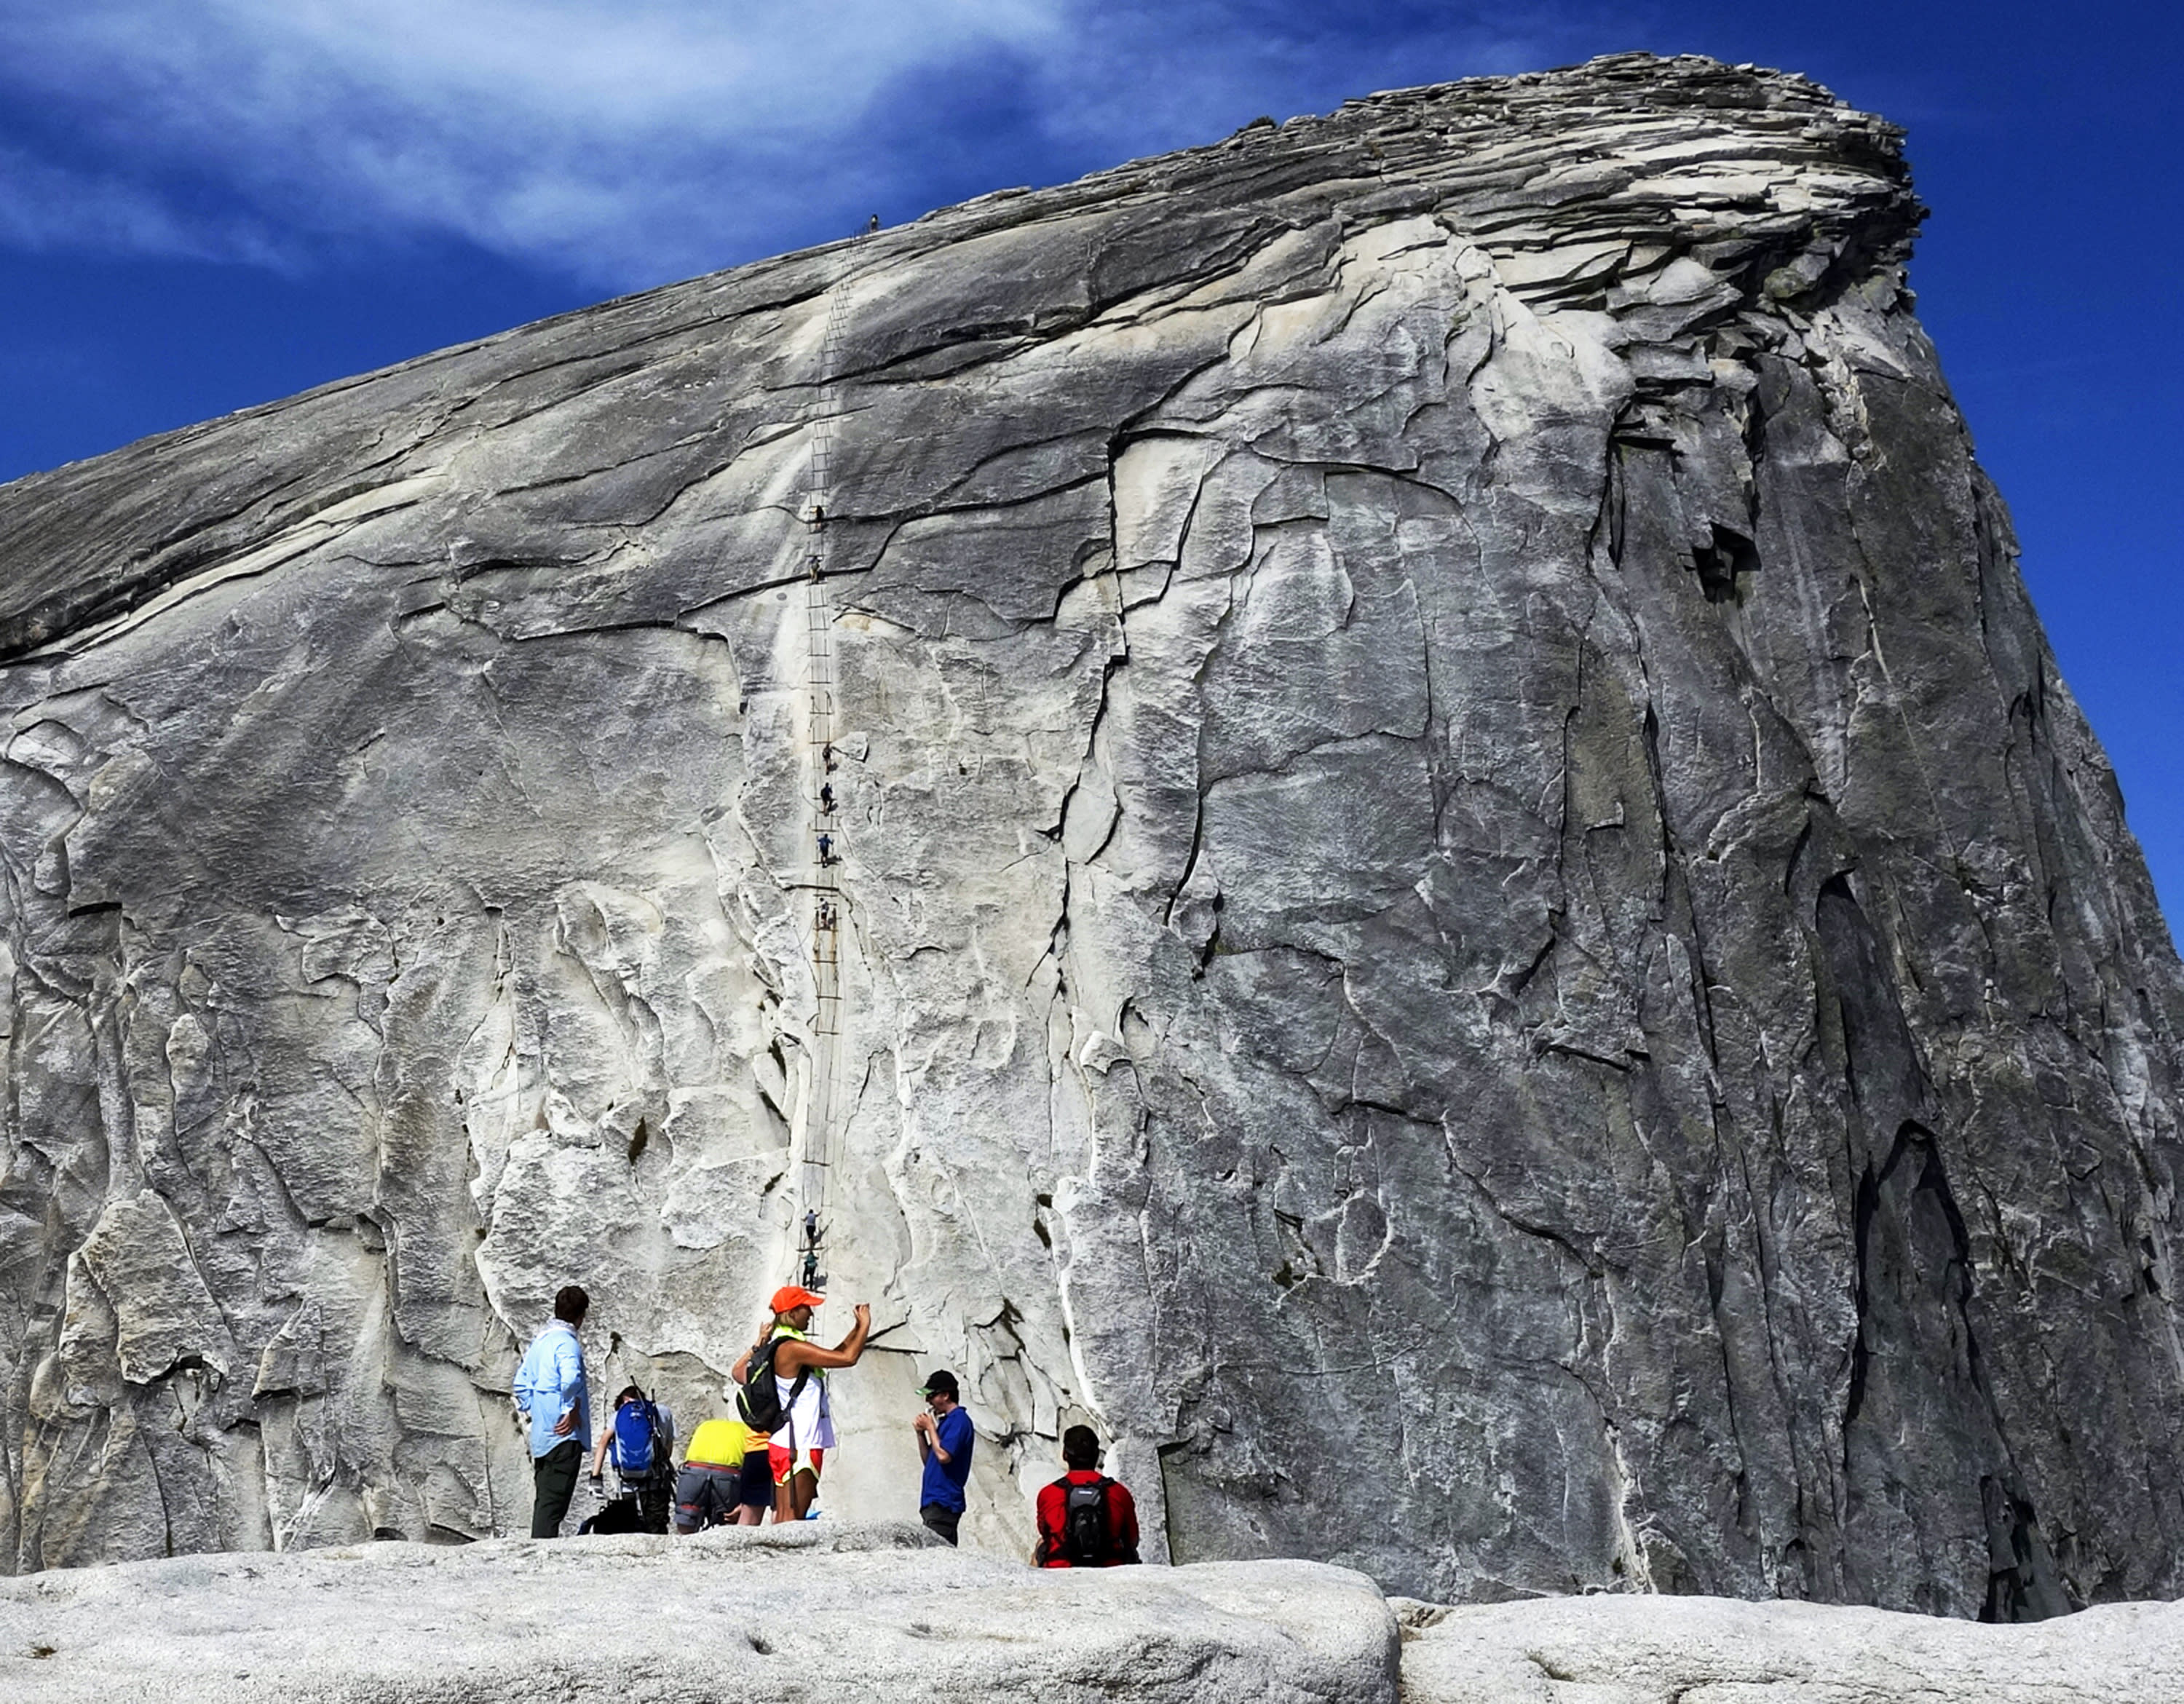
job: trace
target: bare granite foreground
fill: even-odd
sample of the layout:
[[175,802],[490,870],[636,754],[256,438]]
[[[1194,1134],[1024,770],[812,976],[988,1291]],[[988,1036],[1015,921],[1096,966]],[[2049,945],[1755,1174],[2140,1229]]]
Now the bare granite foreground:
[[0,1579],[0,1696],[11,1704],[534,1704],[538,1699],[627,1701],[627,1704],[2172,1704],[2184,1695],[2184,1604],[2124,1604],[2031,1625],[1997,1625],[1837,1606],[1609,1594],[1451,1609],[1383,1596],[1357,1573],[1295,1560],[1045,1573],[950,1550],[914,1523],[821,1524],[666,1539],[506,1540],[457,1547],[399,1542],[274,1555],[216,1554]]
[[12,1704],[525,1704],[542,1699],[622,1699],[638,1704],[710,1704],[717,1700],[1058,1704],[1393,1704],[1397,1635],[1395,1618],[1369,1581],[1346,1571],[1295,1561],[1050,1573],[964,1556],[909,1525],[729,1529],[692,1539],[509,1540],[460,1547],[395,1543],[279,1556],[220,1555],[46,1574],[0,1584],[0,1696]]
[[1452,1609],[1403,1604],[1402,1704],[2172,1704],[2184,1696],[2184,1603],[2117,1604],[2031,1625],[1977,1624],[1877,1610],[1800,1603],[1598,1595]]

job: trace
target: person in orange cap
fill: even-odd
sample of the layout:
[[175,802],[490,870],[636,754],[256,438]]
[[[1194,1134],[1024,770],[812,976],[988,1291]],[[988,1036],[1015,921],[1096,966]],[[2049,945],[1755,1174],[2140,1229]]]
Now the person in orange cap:
[[827,1373],[856,1365],[864,1350],[870,1328],[870,1306],[857,1304],[852,1330],[838,1346],[830,1350],[808,1340],[815,1310],[825,1299],[810,1289],[788,1284],[776,1291],[770,1304],[773,1317],[769,1334],[730,1370],[736,1384],[745,1387],[755,1370],[754,1359],[770,1363],[778,1405],[768,1447],[775,1484],[775,1522],[804,1519],[815,1500],[826,1452],[836,1445]]

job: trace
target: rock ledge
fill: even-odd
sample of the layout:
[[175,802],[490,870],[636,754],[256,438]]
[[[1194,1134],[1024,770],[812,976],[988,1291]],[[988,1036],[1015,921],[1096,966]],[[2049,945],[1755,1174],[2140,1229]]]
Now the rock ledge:
[[1075,1573],[1034,1571],[963,1555],[907,1523],[835,1529],[727,1531],[687,1540],[494,1540],[467,1547],[395,1543],[279,1556],[222,1555],[60,1573],[0,1584],[0,1695],[14,1704],[220,1704],[613,1698],[659,1704],[740,1698],[789,1701],[1146,1701],[1146,1704],[1369,1704],[1394,1698],[1396,1623],[1370,1582],[1346,1571],[1292,1562]]

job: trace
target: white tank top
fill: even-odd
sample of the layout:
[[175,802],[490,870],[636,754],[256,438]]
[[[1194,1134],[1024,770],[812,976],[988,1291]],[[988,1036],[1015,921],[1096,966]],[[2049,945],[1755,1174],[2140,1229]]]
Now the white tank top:
[[[798,1375],[776,1375],[777,1395],[786,1414],[783,1421],[774,1431],[773,1442],[795,1451],[835,1448],[835,1439],[827,1382],[823,1369],[811,1369],[801,1395],[790,1401]],[[800,1334],[777,1328],[776,1335],[800,1341],[808,1340]]]

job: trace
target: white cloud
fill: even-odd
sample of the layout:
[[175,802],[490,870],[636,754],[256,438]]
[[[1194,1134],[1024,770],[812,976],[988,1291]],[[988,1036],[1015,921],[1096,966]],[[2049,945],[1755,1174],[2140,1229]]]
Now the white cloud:
[[[647,283],[843,230],[870,204],[905,214],[935,174],[928,143],[959,156],[950,194],[994,186],[960,180],[991,156],[1000,121],[1031,152],[1071,170],[1211,136],[1251,114],[1235,105],[1326,81],[1331,58],[1370,52],[1312,22],[1317,8],[1211,0],[1156,6],[1077,0],[0,0],[0,92],[36,119],[37,159],[0,159],[0,241],[265,257],[280,247],[384,234],[452,233],[503,253],[560,265],[607,287]],[[1455,4],[1408,30],[1433,60],[1380,81],[1418,81],[1514,62],[1523,50]]]
[[35,252],[86,248],[136,253],[210,259],[244,259],[277,265],[277,249],[269,236],[246,220],[211,220],[180,216],[160,196],[125,179],[69,170],[13,148],[0,146],[0,245]]

